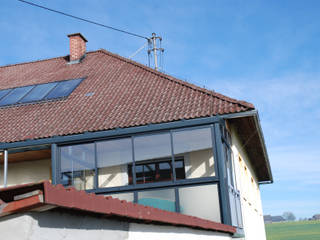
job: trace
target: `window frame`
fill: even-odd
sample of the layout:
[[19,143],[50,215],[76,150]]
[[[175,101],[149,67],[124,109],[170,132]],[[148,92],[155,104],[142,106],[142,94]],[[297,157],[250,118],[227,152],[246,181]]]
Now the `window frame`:
[[[231,225],[231,215],[229,201],[229,196],[227,186],[227,180],[224,175],[226,169],[223,151],[223,145],[225,141],[223,139],[223,130],[225,127],[225,120],[216,120],[213,118],[209,123],[206,119],[202,124],[201,121],[195,120],[193,124],[184,123],[183,119],[179,124],[172,124],[172,127],[156,128],[152,127],[142,131],[138,128],[133,131],[129,130],[119,134],[104,135],[95,138],[82,140],[64,141],[57,143],[57,156],[55,156],[57,162],[55,171],[56,179],[56,184],[59,184],[59,179],[60,175],[59,170],[60,160],[58,155],[60,146],[88,142],[95,142],[107,140],[126,138],[130,137],[132,142],[132,153],[133,157],[132,168],[133,180],[134,184],[120,187],[98,188],[98,181],[97,169],[96,167],[95,184],[96,189],[86,190],[86,192],[104,195],[123,193],[134,193],[134,202],[137,203],[138,192],[142,191],[162,189],[171,188],[175,189],[176,205],[176,210],[180,212],[178,187],[194,186],[198,186],[212,184],[217,184],[219,197],[220,207],[221,222],[225,224]],[[167,181],[143,184],[136,184],[135,174],[134,143],[134,136],[151,135],[162,133],[169,132],[170,136],[172,155],[172,162],[174,165],[174,159],[172,135],[172,132],[196,129],[200,129],[201,128],[210,128],[212,140],[212,148],[214,160],[215,176],[199,178],[176,180],[175,171],[173,171],[174,177],[174,181],[170,182]]]

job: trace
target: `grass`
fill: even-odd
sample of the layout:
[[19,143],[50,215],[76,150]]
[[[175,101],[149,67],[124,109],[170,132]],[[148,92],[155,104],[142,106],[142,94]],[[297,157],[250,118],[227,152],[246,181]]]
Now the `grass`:
[[287,222],[267,224],[266,225],[267,240],[320,240],[320,221],[298,221],[296,222]]

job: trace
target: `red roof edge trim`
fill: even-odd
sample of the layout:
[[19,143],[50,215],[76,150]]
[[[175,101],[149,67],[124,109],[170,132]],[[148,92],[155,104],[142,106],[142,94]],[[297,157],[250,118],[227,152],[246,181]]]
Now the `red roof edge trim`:
[[[232,234],[236,232],[235,228],[231,226],[195,217],[173,212],[170,212],[155,208],[129,202],[115,198],[86,193],[85,191],[79,191],[73,188],[65,188],[61,185],[53,185],[48,181],[37,183],[20,185],[0,190],[0,217],[6,215],[29,210],[37,210],[37,208],[45,206],[51,207],[53,206],[102,214],[109,216],[117,216],[136,221],[148,223],[157,223],[195,228]],[[43,209],[50,209],[48,208],[40,208]]]
[[44,205],[42,191],[38,191],[40,192],[35,195],[32,195],[24,198],[20,200],[17,200],[12,202],[6,203],[2,201],[0,203],[0,217],[1,217],[19,212],[21,212],[33,209],[38,208]]

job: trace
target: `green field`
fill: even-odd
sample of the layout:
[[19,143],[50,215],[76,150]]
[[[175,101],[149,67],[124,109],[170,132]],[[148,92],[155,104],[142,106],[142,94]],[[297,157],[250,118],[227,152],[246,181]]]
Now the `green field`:
[[299,221],[295,222],[288,222],[278,223],[266,224],[266,226],[267,240],[320,240],[320,221]]

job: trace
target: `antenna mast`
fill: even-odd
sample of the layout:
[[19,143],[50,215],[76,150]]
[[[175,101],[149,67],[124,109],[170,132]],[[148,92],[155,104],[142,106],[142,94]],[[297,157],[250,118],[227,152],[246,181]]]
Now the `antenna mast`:
[[[156,33],[152,33],[152,37],[148,39],[148,59],[149,67],[151,67],[150,60],[152,54],[153,54],[154,62],[154,66],[155,70],[159,71],[160,67],[159,66],[159,62],[158,57],[160,57],[160,60],[162,59],[162,57],[164,50],[161,46],[162,39],[161,37],[156,35]],[[163,64],[162,61],[160,61],[160,63],[162,65]],[[157,42],[159,46],[158,48],[157,46]]]

